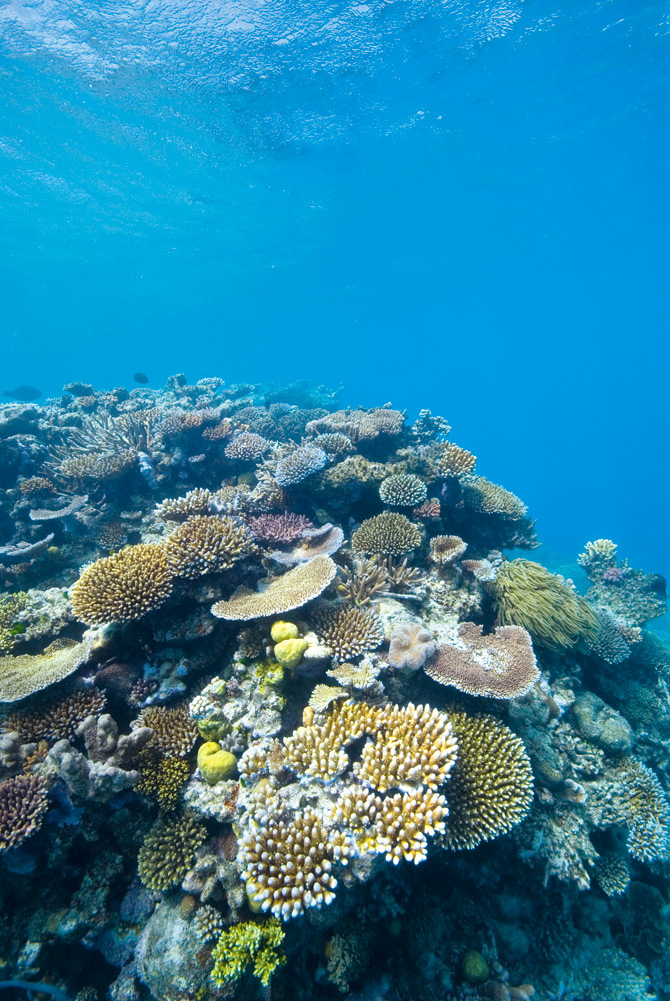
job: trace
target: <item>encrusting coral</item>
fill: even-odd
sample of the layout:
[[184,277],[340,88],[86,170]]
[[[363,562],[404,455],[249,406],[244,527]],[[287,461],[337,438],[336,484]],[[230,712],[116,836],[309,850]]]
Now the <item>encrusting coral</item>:
[[172,590],[173,578],[165,548],[156,544],[138,544],[101,559],[84,569],[79,579],[72,587],[70,596],[74,613],[77,618],[90,625],[127,621],[139,618],[162,604]]

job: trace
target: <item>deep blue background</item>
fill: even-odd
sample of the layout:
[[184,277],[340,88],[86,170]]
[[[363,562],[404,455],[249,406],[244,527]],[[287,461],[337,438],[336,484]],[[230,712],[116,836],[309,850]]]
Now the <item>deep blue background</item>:
[[130,382],[134,370],[146,370],[156,386],[174,371],[245,381],[306,377],[346,385],[345,402],[431,409],[450,418],[454,440],[479,455],[478,471],[522,495],[555,559],[572,559],[588,539],[610,536],[635,565],[669,574],[668,473],[668,26],[661,5],[635,2],[583,3],[561,13],[545,3],[310,3],[65,4],[0,4],[0,217],[2,387],[31,381],[50,394],[75,377],[107,386]]

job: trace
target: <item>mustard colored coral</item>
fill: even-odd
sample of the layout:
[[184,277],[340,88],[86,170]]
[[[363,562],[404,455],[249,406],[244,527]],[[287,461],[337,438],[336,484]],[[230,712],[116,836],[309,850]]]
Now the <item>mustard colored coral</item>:
[[209,785],[215,785],[221,781],[233,775],[236,769],[237,761],[235,755],[221,748],[217,742],[209,741],[199,746],[197,758],[198,766],[203,777]]
[[151,543],[132,546],[99,560],[83,570],[79,579],[72,587],[70,596],[75,616],[83,622],[92,625],[113,622],[123,622],[139,618],[162,604],[172,591],[173,578],[165,550],[162,546]]

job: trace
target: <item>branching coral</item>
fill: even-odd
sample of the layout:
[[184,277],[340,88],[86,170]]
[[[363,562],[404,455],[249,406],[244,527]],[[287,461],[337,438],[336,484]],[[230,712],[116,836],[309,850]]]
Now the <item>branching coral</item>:
[[138,544],[99,560],[85,568],[71,590],[70,596],[74,613],[77,618],[90,625],[133,620],[158,607],[169,595],[172,589],[172,575],[165,549],[158,544]]
[[166,545],[166,553],[170,569],[175,576],[193,578],[210,573],[219,573],[228,569],[241,559],[254,551],[255,545],[249,529],[241,520],[226,516],[220,517],[195,515],[190,517],[171,534]]
[[630,873],[627,861],[624,857],[614,852],[606,852],[598,856],[594,868],[595,879],[603,891],[610,897],[618,896],[624,893],[630,883]]
[[239,979],[248,967],[252,967],[253,975],[267,988],[274,972],[287,961],[282,948],[284,933],[278,921],[272,918],[262,923],[245,922],[223,931],[212,954],[214,965],[211,975],[214,984],[220,988]]
[[167,520],[182,521],[193,515],[204,515],[209,513],[210,505],[215,496],[210,490],[203,488],[196,488],[187,492],[183,497],[166,499],[156,506],[156,517],[161,520]]
[[270,442],[263,436],[253,432],[240,431],[242,432],[236,432],[230,442],[226,445],[225,454],[228,458],[244,460],[257,460],[267,451],[270,446]]
[[425,666],[426,673],[441,684],[450,685],[468,694],[503,699],[512,699],[526,694],[540,677],[530,637],[526,630],[518,626],[499,626],[490,634],[484,635],[482,626],[468,621],[457,626],[455,644],[441,644],[434,659]]
[[329,556],[321,555],[297,566],[281,576],[271,580],[264,591],[254,592],[240,587],[228,601],[220,601],[212,606],[212,613],[219,618],[240,621],[279,615],[299,607],[321,594],[332,581],[336,572],[336,565]]
[[41,825],[47,809],[47,789],[42,779],[34,775],[17,775],[0,783],[0,853],[19,844],[38,830]]
[[30,598],[26,592],[19,592],[12,594],[0,595],[0,655],[12,649],[17,637],[21,635],[22,631],[15,622],[16,618],[26,607]]
[[384,632],[381,620],[373,609],[346,605],[336,607],[324,607],[316,609],[311,616],[314,626],[326,645],[330,647],[338,660],[343,661],[357,657],[366,651],[376,649],[384,641]]
[[180,816],[160,818],[145,837],[138,858],[138,868],[140,877],[145,886],[152,891],[163,891],[180,884],[192,864],[197,849],[206,837],[206,829],[191,813],[185,813]]
[[150,750],[145,748],[139,755],[139,767],[140,777],[135,787],[137,792],[148,796],[156,801],[161,811],[169,812],[176,807],[181,792],[190,775],[190,768],[184,759],[172,756],[165,757],[155,754]]
[[320,470],[325,466],[328,457],[322,449],[309,445],[305,445],[297,448],[279,459],[275,468],[274,477],[277,483],[282,487],[288,487],[301,482],[310,475]]
[[480,513],[490,515],[499,515],[505,519],[516,520],[524,518],[527,514],[527,507],[516,495],[497,484],[491,482],[483,477],[473,477],[463,482],[462,487],[466,502],[471,509]]
[[404,515],[397,513],[383,513],[372,518],[365,520],[357,530],[353,533],[352,544],[355,551],[366,554],[403,555],[418,547],[421,542],[421,534],[418,528]]
[[198,729],[193,719],[189,715],[188,706],[184,705],[174,708],[169,708],[161,706],[150,706],[142,710],[139,718],[132,723],[132,729],[151,728],[154,732],[148,745],[149,749],[166,756],[186,757],[194,746],[198,736]]
[[242,877],[247,885],[247,893],[251,901],[265,911],[285,920],[299,915],[308,908],[321,906],[332,902],[337,881],[332,871],[334,863],[346,864],[353,853],[353,847],[349,838],[336,830],[326,831],[319,813],[308,807],[289,823],[276,819],[270,819],[267,824],[247,834],[241,843],[239,857],[243,866]]
[[670,847],[670,805],[663,789],[656,775],[650,768],[631,757],[620,764],[618,774],[625,789],[625,816],[628,827],[627,847],[631,855],[638,860],[646,862],[666,856]]
[[384,504],[393,507],[414,507],[424,502],[427,496],[427,488],[424,482],[417,476],[413,474],[401,474],[391,476],[382,481],[379,490],[380,498]]
[[586,542],[585,551],[577,557],[577,561],[585,570],[591,581],[602,577],[603,572],[608,569],[617,567],[617,544],[607,539],[598,539],[593,542]]
[[533,795],[533,777],[530,762],[522,741],[500,722],[490,717],[472,716],[457,712],[450,714],[449,718],[458,742],[458,757],[446,790],[449,807],[449,813],[445,841],[450,847],[458,849],[472,849],[483,841],[490,840],[508,831],[525,817],[530,807]]
[[524,626],[532,636],[549,649],[560,650],[576,646],[589,647],[596,640],[600,627],[597,617],[589,605],[578,594],[538,563],[526,560],[516,559],[501,566],[493,583],[499,624]]
[[443,476],[448,477],[463,477],[473,473],[476,462],[476,456],[461,447],[451,443],[444,443],[442,446],[442,453],[440,459],[440,471]]
[[297,775],[329,781],[348,768],[349,760],[345,752],[347,746],[364,735],[376,732],[381,711],[364,703],[348,703],[333,708],[326,716],[309,725],[300,727],[284,740],[287,764]]
[[264,514],[249,519],[249,526],[255,538],[261,541],[273,544],[287,544],[297,541],[302,535],[305,529],[313,528],[313,523],[307,517],[289,512],[281,514]]
[[105,696],[98,689],[88,688],[54,699],[50,699],[38,707],[28,710],[11,713],[3,722],[3,728],[8,731],[18,733],[23,743],[34,743],[43,740],[54,742],[61,739],[73,740],[78,727],[88,716],[99,716],[105,705]]

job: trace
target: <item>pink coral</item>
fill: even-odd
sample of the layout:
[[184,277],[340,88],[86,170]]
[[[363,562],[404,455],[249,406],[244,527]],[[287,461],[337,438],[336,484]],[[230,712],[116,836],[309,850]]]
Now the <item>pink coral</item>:
[[602,580],[607,583],[620,583],[623,578],[623,570],[618,567],[609,567],[602,572]]

